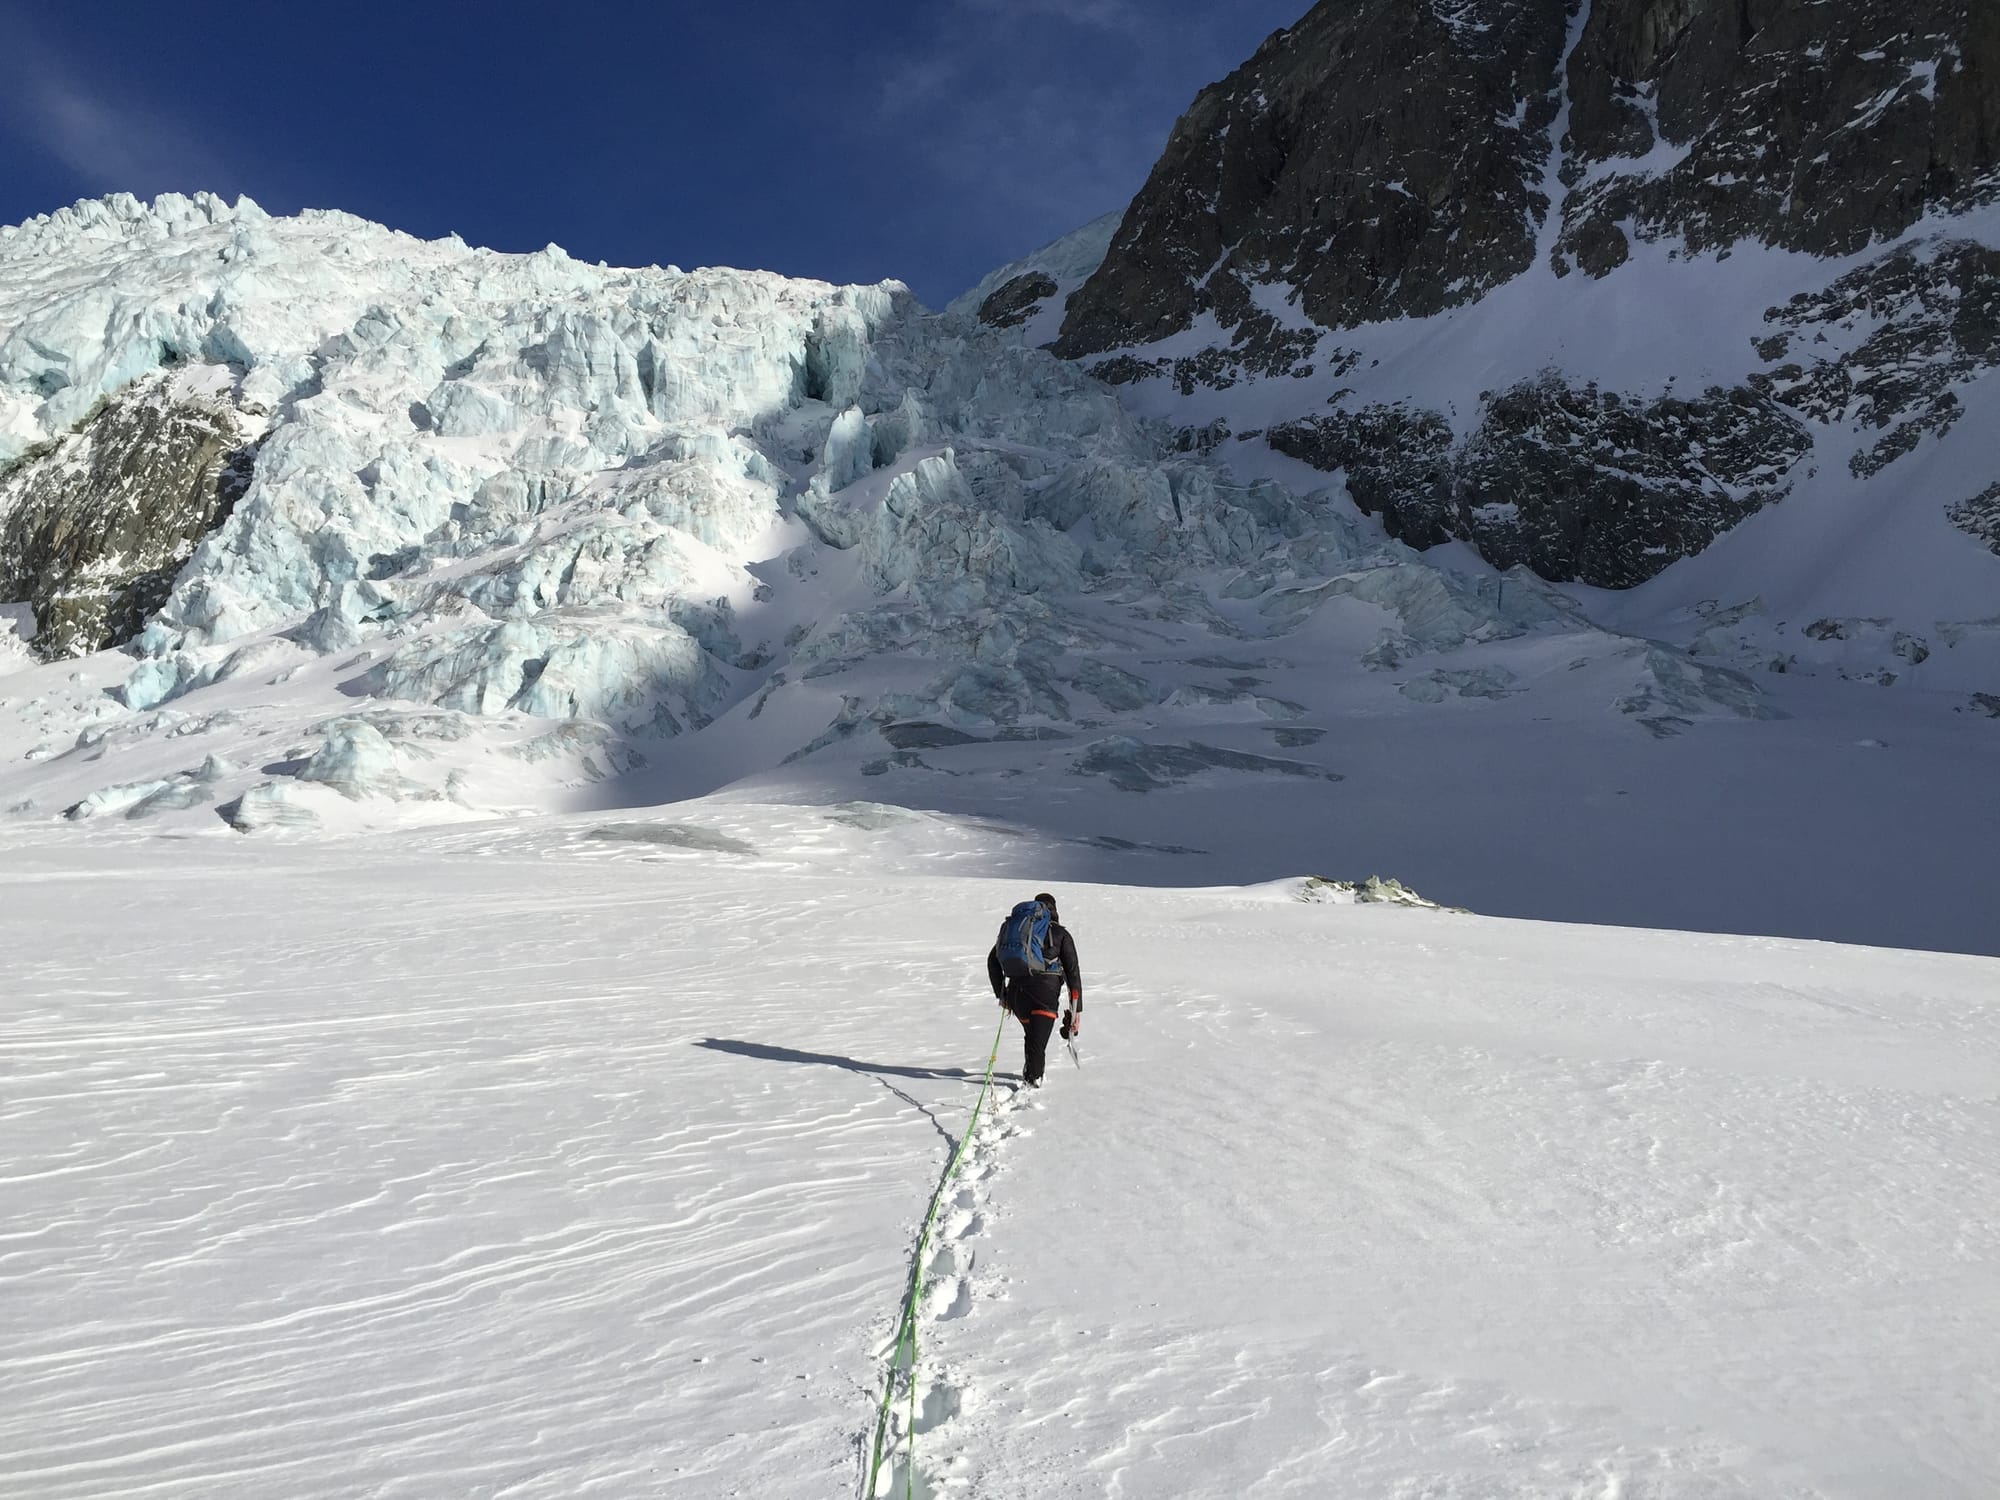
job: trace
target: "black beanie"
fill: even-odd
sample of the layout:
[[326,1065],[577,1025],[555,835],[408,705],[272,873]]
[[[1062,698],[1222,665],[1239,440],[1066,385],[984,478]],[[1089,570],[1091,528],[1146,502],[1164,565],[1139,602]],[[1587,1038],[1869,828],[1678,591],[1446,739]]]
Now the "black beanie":
[[1052,917],[1058,917],[1057,905],[1055,897],[1049,893],[1044,892],[1035,894],[1034,900],[1048,907]]

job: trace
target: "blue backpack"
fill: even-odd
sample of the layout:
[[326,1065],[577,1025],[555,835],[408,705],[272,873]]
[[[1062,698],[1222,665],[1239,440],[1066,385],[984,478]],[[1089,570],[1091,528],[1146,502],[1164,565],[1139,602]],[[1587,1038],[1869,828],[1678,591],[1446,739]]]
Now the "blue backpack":
[[1001,926],[997,946],[1001,970],[1011,978],[1023,978],[1054,973],[1058,967],[1050,939],[1052,915],[1047,906],[1034,900],[1016,905]]

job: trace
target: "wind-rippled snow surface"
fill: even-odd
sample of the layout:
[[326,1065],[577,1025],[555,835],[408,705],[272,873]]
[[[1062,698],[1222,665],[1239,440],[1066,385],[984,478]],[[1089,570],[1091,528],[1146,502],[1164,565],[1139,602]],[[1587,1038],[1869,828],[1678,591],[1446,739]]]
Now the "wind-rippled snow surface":
[[[854,1496],[909,1255],[927,1200],[970,1113],[997,1015],[980,964],[998,917],[1062,849],[979,822],[861,804],[824,810],[711,800],[644,817],[584,818],[321,843],[54,839],[13,851],[0,878],[0,1180],[0,1492],[40,1497],[458,1495]],[[918,1493],[1043,1500],[1059,1496],[1986,1497],[2000,1485],[2000,967],[1991,959],[1509,922],[1424,910],[1308,903],[1295,883],[1202,891],[1058,885],[1089,981],[1081,1070],[1058,1050],[1046,1091],[997,1111],[947,1195],[921,1309]]]

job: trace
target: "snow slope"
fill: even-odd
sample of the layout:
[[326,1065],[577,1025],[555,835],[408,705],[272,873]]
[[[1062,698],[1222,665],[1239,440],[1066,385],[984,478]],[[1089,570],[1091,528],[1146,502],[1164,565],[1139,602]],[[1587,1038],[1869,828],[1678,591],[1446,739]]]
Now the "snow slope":
[[[1066,851],[977,819],[713,800],[646,817],[583,817],[298,844],[43,832],[0,866],[0,1163],[9,1209],[0,1242],[0,1492],[39,1496],[664,1495],[851,1496],[921,1213],[972,1103],[997,1016],[979,966],[998,915]],[[1990,959],[1518,922],[1417,910],[1304,903],[1286,882],[1239,889],[1058,885],[1087,970],[1084,1068],[1060,1061],[1043,1096],[1000,1110],[950,1194],[923,1305],[918,1493],[975,1497],[1312,1495],[1984,1498],[2000,1488],[2000,964]]]

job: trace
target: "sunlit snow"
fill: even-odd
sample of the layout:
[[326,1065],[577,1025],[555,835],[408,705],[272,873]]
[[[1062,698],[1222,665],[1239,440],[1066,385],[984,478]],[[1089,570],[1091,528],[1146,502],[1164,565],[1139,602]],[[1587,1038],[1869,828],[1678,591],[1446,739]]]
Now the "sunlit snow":
[[[997,1020],[981,958],[1011,903],[1054,883],[1087,973],[1080,1070],[1062,1052],[1041,1095],[1000,1105],[947,1194],[921,1303],[916,1492],[936,1496],[1607,1496],[1976,1500],[2000,1482],[1999,961],[1777,941],[1554,926],[1384,905],[1315,904],[1305,881],[1170,891],[1057,880],[1075,855],[1017,830],[865,803],[820,809],[708,801],[637,819],[579,818],[327,844],[54,839],[10,852],[1,875],[0,1164],[9,1208],[0,1240],[0,1492],[41,1497],[449,1494],[854,1497],[916,1228],[976,1095]],[[904,1494],[900,1400],[889,1477]]]

